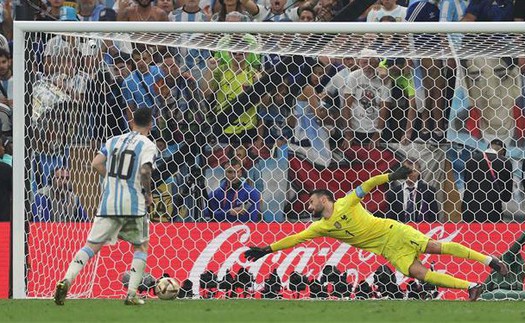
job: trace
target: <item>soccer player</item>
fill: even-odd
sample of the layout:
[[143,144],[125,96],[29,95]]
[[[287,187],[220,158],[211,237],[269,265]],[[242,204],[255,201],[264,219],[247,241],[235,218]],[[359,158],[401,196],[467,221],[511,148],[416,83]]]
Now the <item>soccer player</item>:
[[134,247],[134,255],[131,265],[129,285],[125,305],[141,305],[145,302],[137,296],[137,289],[141,281],[146,264],[149,235],[149,222],[146,214],[148,205],[152,204],[151,185],[151,179],[152,167],[156,153],[156,145],[146,137],[152,128],[152,119],[151,108],[137,108],[133,115],[132,131],[109,139],[103,146],[92,162],[92,166],[104,179],[104,188],[98,211],[85,245],[75,255],[63,279],[57,283],[54,300],[57,305],[63,305],[69,288],[80,271],[101,248],[106,243],[114,244],[118,238],[130,242]]
[[367,193],[377,186],[390,181],[404,179],[413,171],[404,165],[394,172],[375,176],[367,180],[346,196],[335,201],[331,192],[323,189],[314,190],[311,194],[309,202],[309,209],[315,216],[321,216],[321,219],[313,223],[306,229],[301,232],[284,238],[268,246],[262,247],[252,247],[244,253],[247,260],[254,261],[270,253],[292,247],[298,244],[317,237],[330,237],[376,254],[382,255],[399,271],[405,275],[442,287],[468,290],[470,300],[475,301],[483,291],[483,284],[470,282],[442,273],[431,271],[420,262],[419,257],[422,253],[435,254],[446,254],[477,261],[489,266],[502,275],[506,275],[508,270],[505,264],[495,257],[482,254],[457,243],[451,242],[438,242],[427,237],[422,233],[409,226],[390,219],[376,218],[364,208],[360,201]]

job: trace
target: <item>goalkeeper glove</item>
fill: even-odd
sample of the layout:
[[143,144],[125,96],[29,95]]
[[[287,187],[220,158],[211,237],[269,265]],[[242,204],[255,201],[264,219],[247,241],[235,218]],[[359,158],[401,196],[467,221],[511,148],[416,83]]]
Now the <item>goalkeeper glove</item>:
[[405,179],[409,176],[408,175],[414,170],[406,166],[402,166],[400,167],[392,173],[391,172],[388,176],[389,181],[399,180],[401,179]]
[[252,247],[244,253],[245,258],[249,261],[255,261],[261,258],[270,253],[272,253],[270,246],[267,246],[262,248],[258,247]]

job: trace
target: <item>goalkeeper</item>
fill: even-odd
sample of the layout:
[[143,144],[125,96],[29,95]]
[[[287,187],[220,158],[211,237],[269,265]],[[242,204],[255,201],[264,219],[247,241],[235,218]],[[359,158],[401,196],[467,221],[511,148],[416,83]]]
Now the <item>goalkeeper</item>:
[[321,219],[312,223],[306,230],[282,239],[268,246],[262,247],[252,247],[244,253],[247,260],[254,261],[270,253],[292,247],[298,244],[317,237],[330,237],[384,257],[399,271],[405,275],[442,287],[468,290],[470,301],[475,301],[483,291],[483,284],[470,282],[442,273],[431,271],[420,262],[419,257],[422,253],[433,254],[445,254],[477,261],[486,265],[503,275],[508,273],[507,266],[496,257],[482,254],[455,242],[441,242],[430,239],[419,231],[409,226],[390,219],[377,218],[367,211],[360,202],[363,197],[376,186],[395,180],[406,179],[411,172],[411,168],[403,166],[392,173],[374,176],[363,183],[349,194],[335,201],[331,192],[323,189],[314,190],[310,195],[309,210]]

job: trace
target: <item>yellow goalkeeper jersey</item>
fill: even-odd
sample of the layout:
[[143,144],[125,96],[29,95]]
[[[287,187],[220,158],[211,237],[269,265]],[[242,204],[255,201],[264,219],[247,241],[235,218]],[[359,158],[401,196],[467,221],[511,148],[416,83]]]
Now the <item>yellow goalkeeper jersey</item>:
[[384,183],[388,181],[388,174],[372,177],[355,190],[344,197],[337,200],[334,204],[334,209],[331,217],[327,219],[323,218],[314,222],[307,228],[301,232],[287,237],[276,242],[271,245],[271,249],[275,251],[289,248],[308,240],[318,237],[330,237],[349,244],[355,247],[369,251],[377,254],[381,254],[392,228],[400,223],[393,220],[374,217],[370,212],[365,209],[361,203],[364,194],[376,186]]

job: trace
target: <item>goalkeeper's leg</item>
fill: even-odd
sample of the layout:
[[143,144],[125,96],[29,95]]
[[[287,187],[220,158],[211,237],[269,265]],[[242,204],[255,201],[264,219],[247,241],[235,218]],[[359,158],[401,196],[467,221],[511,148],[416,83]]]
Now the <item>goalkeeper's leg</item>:
[[483,264],[489,266],[493,269],[499,273],[504,276],[508,274],[508,269],[506,265],[496,257],[482,254],[474,250],[455,242],[439,242],[434,240],[430,240],[427,245],[425,252],[431,254],[443,254],[455,256],[461,258],[473,260]]
[[457,278],[447,274],[432,271],[425,267],[419,260],[415,260],[409,269],[410,276],[417,279],[434,285],[440,287],[450,288],[457,289],[464,289],[468,291],[469,295],[469,300],[474,301],[480,296],[483,291],[483,284],[471,282]]
[[57,283],[54,298],[56,305],[63,305],[69,288],[72,284],[74,280],[79,273],[94,255],[99,251],[103,244],[96,244],[87,242],[85,246],[78,250],[69,266],[65,275],[63,279]]

